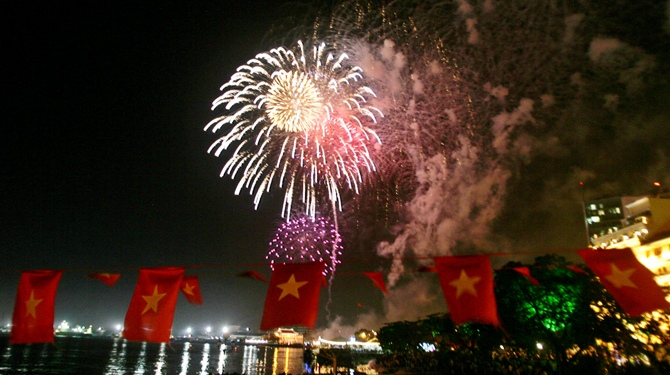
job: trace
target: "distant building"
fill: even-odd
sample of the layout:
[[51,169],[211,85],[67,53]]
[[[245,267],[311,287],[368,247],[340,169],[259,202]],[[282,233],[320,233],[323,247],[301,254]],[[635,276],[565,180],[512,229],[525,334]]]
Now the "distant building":
[[627,197],[609,198],[584,202],[584,212],[590,245],[595,248],[612,249],[631,248],[639,261],[657,275],[656,281],[663,286],[670,286],[670,199],[643,196],[641,197]]
[[255,345],[268,343],[264,336],[264,333],[260,332],[255,332],[251,331],[247,328],[246,330],[239,330],[231,333],[225,337],[227,342],[234,344],[248,344]]
[[279,328],[275,330],[267,332],[265,336],[268,343],[272,343],[280,345],[303,345],[303,334],[299,332],[292,328]]

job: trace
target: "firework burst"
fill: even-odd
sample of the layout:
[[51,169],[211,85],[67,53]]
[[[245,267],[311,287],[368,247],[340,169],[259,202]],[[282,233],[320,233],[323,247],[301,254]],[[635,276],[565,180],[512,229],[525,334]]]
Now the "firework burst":
[[364,83],[362,68],[347,64],[348,56],[322,44],[307,50],[301,41],[294,50],[280,47],[258,55],[240,67],[227,83],[222,86],[223,94],[213,102],[213,109],[224,106],[226,114],[209,122],[205,128],[214,132],[224,129],[228,132],[212,144],[208,150],[218,156],[225,150],[232,149],[232,153],[222,169],[221,176],[228,174],[234,179],[240,175],[235,194],[239,194],[242,189],[249,189],[257,208],[263,195],[275,186],[285,191],[282,215],[289,219],[294,199],[299,198],[310,216],[314,218],[320,191],[325,191],[331,204],[341,206],[340,189],[345,187],[356,192],[364,174],[375,170],[370,148],[381,141],[369,126],[382,116],[381,112],[367,102],[375,94]]
[[336,266],[339,262],[338,257],[341,253],[340,237],[334,222],[322,216],[313,217],[306,215],[295,217],[283,223],[275,230],[275,236],[269,244],[269,251],[266,257],[272,264],[276,262],[300,262],[323,261],[326,265],[324,275],[334,272]]

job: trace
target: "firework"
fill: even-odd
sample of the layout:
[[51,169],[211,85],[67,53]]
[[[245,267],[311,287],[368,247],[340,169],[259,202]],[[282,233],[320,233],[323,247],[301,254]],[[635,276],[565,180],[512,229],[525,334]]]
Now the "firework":
[[338,257],[341,253],[340,237],[334,222],[322,216],[313,217],[306,215],[295,217],[277,227],[274,238],[269,244],[270,249],[266,257],[272,264],[276,262],[301,262],[324,261],[326,265],[325,274],[332,273],[339,262]]
[[364,84],[362,68],[347,64],[348,56],[322,44],[307,50],[301,41],[294,50],[280,47],[258,55],[239,68],[222,88],[223,94],[213,102],[213,109],[224,106],[226,114],[209,122],[205,128],[214,132],[224,129],[228,132],[212,144],[208,150],[218,156],[225,150],[232,149],[232,153],[222,169],[221,176],[228,174],[234,179],[240,176],[235,195],[248,188],[257,208],[264,193],[275,187],[285,190],[282,214],[289,220],[294,198],[299,198],[309,216],[315,216],[319,192],[325,191],[331,204],[341,206],[340,189],[345,187],[356,192],[364,174],[376,170],[369,148],[380,141],[375,132],[369,126],[382,116],[381,112],[367,102],[375,93]]

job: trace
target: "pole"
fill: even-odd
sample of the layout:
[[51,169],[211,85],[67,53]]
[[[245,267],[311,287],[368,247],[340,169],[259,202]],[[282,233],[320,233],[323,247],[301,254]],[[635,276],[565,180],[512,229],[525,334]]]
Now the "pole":
[[587,247],[590,247],[591,245],[588,226],[588,221],[586,213],[585,190],[584,183],[585,182],[581,181],[579,182],[581,189],[582,207],[582,211],[585,228],[586,244]]

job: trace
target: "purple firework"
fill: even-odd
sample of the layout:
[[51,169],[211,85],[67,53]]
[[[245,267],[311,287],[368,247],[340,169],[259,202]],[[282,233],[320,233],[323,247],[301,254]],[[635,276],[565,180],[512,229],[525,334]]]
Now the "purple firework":
[[313,218],[308,215],[302,215],[281,224],[277,229],[274,237],[269,244],[269,251],[266,257],[272,264],[285,262],[294,263],[317,261],[322,261],[326,264],[324,275],[332,273],[339,262],[337,258],[341,253],[340,236],[334,223],[325,217],[318,216]]

